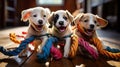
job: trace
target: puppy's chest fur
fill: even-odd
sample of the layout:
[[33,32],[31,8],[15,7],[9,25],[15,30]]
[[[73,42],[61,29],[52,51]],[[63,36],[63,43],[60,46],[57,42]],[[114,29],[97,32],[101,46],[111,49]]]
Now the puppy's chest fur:
[[40,31],[39,32],[35,30],[30,26],[28,30],[28,36],[27,34],[28,37],[32,35],[38,36],[43,35],[47,33],[48,33],[48,29],[46,28],[45,28]]
[[51,32],[52,35],[61,39],[63,39],[63,37],[70,35],[72,32],[70,28],[67,28],[66,31],[62,32],[60,32],[54,28],[53,28]]

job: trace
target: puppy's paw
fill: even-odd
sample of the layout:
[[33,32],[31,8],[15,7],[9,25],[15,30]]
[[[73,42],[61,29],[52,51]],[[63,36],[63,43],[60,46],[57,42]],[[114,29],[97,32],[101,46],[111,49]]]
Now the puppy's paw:
[[64,57],[67,58],[68,58],[68,56],[69,52],[64,52]]
[[42,50],[37,50],[38,53],[42,53]]
[[74,66],[76,67],[85,67],[85,65],[83,64],[79,65]]
[[42,53],[42,51],[43,50],[39,49],[38,48],[37,53]]
[[37,52],[40,53],[42,52],[42,50],[41,46],[38,46]]

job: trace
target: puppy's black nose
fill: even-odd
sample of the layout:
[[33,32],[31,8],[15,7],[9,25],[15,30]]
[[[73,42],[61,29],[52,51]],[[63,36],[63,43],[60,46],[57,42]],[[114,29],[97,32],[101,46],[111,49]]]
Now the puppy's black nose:
[[65,23],[63,21],[59,21],[59,24],[62,25]]
[[41,24],[44,22],[42,20],[38,20],[38,23]]
[[90,28],[93,29],[94,27],[93,23],[92,25],[91,23]]

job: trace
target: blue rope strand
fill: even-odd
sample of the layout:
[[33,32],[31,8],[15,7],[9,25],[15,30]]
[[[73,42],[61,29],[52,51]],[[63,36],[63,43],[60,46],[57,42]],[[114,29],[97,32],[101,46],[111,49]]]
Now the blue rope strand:
[[18,55],[21,51],[27,47],[27,45],[35,39],[35,36],[30,36],[32,37],[28,38],[21,42],[22,43],[18,46],[20,47],[18,47],[14,50],[10,51],[6,50],[3,46],[0,46],[0,52],[4,54],[5,55],[10,56],[14,56]]
[[120,52],[120,49],[111,48],[108,46],[107,45],[106,50],[110,52],[116,53]]
[[46,61],[50,53],[50,48],[51,48],[53,43],[58,41],[58,39],[54,37],[50,37],[50,39],[49,37],[46,43],[44,47],[43,45],[42,52],[43,53],[39,53],[38,52],[37,57],[40,62],[42,62]]

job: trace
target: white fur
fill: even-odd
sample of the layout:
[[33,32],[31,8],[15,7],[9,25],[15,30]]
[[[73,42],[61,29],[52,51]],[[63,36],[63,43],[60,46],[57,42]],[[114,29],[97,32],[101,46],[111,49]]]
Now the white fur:
[[[25,10],[22,11],[22,16],[21,20],[26,21],[28,20],[29,22],[28,34],[27,34],[26,38],[28,38],[33,35],[40,36],[38,35],[43,35],[49,32],[48,29],[48,18],[50,14],[50,10],[48,8],[38,7],[34,7],[36,8],[32,8]],[[40,44],[41,48],[37,50],[39,51],[37,52],[41,52],[41,50],[45,43],[48,38],[47,36],[44,36],[39,38],[42,40],[41,46]],[[21,56],[24,55],[30,56],[30,54],[28,50],[28,49],[28,48],[24,50],[26,51],[24,51],[20,54]],[[30,12],[30,14],[25,20],[24,15],[27,13]],[[41,20],[44,22],[42,24],[38,24],[40,23],[37,21]],[[41,29],[40,29],[36,26],[41,25],[42,25]]]
[[91,24],[95,26],[97,25],[94,23],[94,18],[92,14],[88,16],[90,17],[89,21],[89,25],[91,25]]
[[59,22],[59,21],[63,21],[64,23],[63,27],[64,26],[66,26],[70,23],[64,19],[63,18],[64,14],[65,16],[65,11],[61,10],[60,11],[56,11],[56,12],[59,16],[59,18],[56,23],[56,26],[59,27],[60,27]]
[[83,64],[79,65],[74,66],[76,67],[85,67],[85,65]]
[[[63,37],[69,35],[74,32],[72,31],[71,27],[71,23],[73,19],[73,16],[67,11],[61,10],[59,10],[55,12],[54,11],[50,18],[50,19],[49,23],[50,21],[53,26],[52,29],[51,34],[60,38],[61,39],[65,40],[64,53],[64,57],[66,57],[67,58],[70,50],[71,40],[71,38],[69,37],[65,38],[65,39],[61,37]],[[66,27],[67,28],[63,31],[61,31],[58,29],[61,25],[60,26],[59,21],[63,21],[64,24],[62,26]],[[56,22],[56,24],[52,21],[54,20],[50,20],[54,18],[53,15],[54,17],[57,13],[59,16],[59,17]],[[67,20],[66,20],[62,17],[67,16]]]
[[[96,31],[97,29],[97,27],[105,27],[106,26],[108,22],[105,20],[96,15],[89,13],[81,13],[79,14],[78,14],[74,20],[75,20],[77,26],[77,24],[80,24],[81,25],[81,29],[82,28],[87,30],[90,29],[90,25],[94,25],[94,29],[93,27],[92,31],[89,32],[89,31],[86,32],[85,30],[82,32],[86,33],[85,32],[89,34],[91,35],[86,36],[87,39],[87,37],[97,37]],[[85,38],[86,37],[85,36],[81,36],[83,35],[78,31],[75,33],[80,37],[81,37]],[[96,52],[98,52],[96,47],[92,44],[89,45],[94,48]],[[79,50],[81,54],[84,54],[81,49],[79,46]],[[104,46],[103,46],[104,48],[106,47]],[[88,21],[85,21],[86,20]],[[100,26],[97,26],[98,25]]]
[[68,57],[69,52],[70,50],[71,38],[65,38],[66,42],[64,48],[64,57]]

